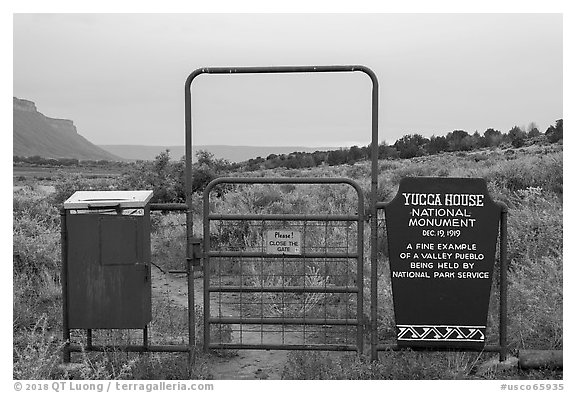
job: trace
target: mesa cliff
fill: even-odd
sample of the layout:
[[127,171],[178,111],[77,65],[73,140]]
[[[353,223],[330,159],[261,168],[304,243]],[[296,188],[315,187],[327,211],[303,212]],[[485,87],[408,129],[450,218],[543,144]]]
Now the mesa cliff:
[[81,160],[98,160],[121,161],[124,160],[95,145],[79,134],[72,120],[53,118],[48,117],[38,111],[35,103],[28,100],[13,97],[13,155],[26,157],[35,156],[40,156],[44,158],[75,158]]

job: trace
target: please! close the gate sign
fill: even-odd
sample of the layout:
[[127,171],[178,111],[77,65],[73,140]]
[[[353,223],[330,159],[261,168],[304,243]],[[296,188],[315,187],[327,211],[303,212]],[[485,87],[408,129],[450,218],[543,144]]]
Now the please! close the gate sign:
[[265,237],[266,247],[266,254],[272,254],[301,255],[301,233],[297,231],[287,230],[268,230]]

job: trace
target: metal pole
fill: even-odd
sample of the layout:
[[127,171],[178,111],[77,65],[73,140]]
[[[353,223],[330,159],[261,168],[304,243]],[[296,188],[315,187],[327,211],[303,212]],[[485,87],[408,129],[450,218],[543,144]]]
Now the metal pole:
[[[134,352],[138,353],[151,352],[177,352],[181,353],[185,352],[189,352],[189,347],[186,345],[156,345],[154,346],[150,345],[146,346],[138,345],[94,345],[88,350],[95,352],[109,352],[113,351]],[[70,352],[81,352],[88,349],[78,345],[72,345],[68,348]]]
[[377,211],[378,179],[378,82],[375,75],[370,75],[373,83],[372,98],[372,131],[371,184],[370,205],[371,249],[371,343],[371,360],[374,361],[378,360],[377,343],[378,345],[377,322],[378,312],[377,307],[378,285],[377,246],[378,234]]
[[186,236],[187,240],[186,247],[186,266],[188,285],[188,300],[189,350],[188,355],[189,359],[189,372],[192,369],[191,365],[194,360],[195,332],[194,288],[194,279],[192,263],[192,248],[191,244],[193,235],[192,196],[192,123],[190,86],[186,82],[185,87],[185,155],[186,159],[185,168],[185,192],[187,209],[186,212]]
[[61,274],[62,296],[62,311],[63,315],[62,324],[64,345],[62,350],[63,360],[64,363],[68,363],[71,361],[70,350],[70,336],[69,321],[68,298],[68,262],[67,253],[68,253],[67,222],[66,224],[67,214],[66,210],[62,209],[60,211],[61,225]]
[[210,212],[209,196],[211,188],[209,184],[205,189],[203,195],[203,230],[204,250],[203,273],[203,313],[204,317],[203,322],[203,349],[206,354],[209,350],[210,340],[210,294],[209,290],[210,284],[210,258],[209,254],[210,248],[210,221],[208,217]]
[[508,268],[507,257],[507,222],[508,210],[506,205],[502,204],[502,208],[500,226],[500,318],[499,325],[500,333],[499,331],[500,339],[500,362],[505,361],[507,356],[507,295],[508,290],[507,273]]
[[[188,296],[188,315],[189,341],[188,346],[189,348],[188,355],[189,375],[192,371],[192,366],[195,362],[195,347],[196,343],[195,320],[194,286],[193,259],[191,256],[191,246],[188,241],[187,246],[186,270],[187,272]],[[187,211],[186,213],[188,222],[189,215],[191,218],[191,212]]]
[[358,255],[357,264],[358,264],[357,269],[356,287],[358,288],[357,299],[357,318],[358,322],[357,329],[357,337],[358,355],[362,355],[364,350],[364,301],[363,297],[364,279],[364,270],[363,268],[364,260],[364,199],[362,193],[358,191],[358,202],[357,241],[357,251]]

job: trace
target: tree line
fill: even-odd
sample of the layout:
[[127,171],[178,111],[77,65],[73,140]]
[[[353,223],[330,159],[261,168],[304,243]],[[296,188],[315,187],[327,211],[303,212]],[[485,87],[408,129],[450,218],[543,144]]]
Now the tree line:
[[[490,147],[518,147],[537,142],[557,143],[563,139],[563,119],[559,119],[544,132],[540,131],[534,123],[530,123],[526,129],[515,125],[506,134],[489,127],[482,135],[477,131],[471,134],[463,130],[455,130],[443,136],[432,136],[428,138],[416,133],[403,136],[392,145],[383,142],[378,147],[378,159],[410,158],[447,152],[466,151]],[[266,158],[258,157],[239,163],[232,163],[223,159],[216,159],[210,152],[202,151],[197,154],[197,162],[193,165],[195,189],[200,189],[217,173],[234,171],[239,169],[251,171],[265,169],[284,168],[291,169],[308,168],[324,165],[333,166],[353,163],[371,158],[371,145],[361,146],[324,151],[306,152],[295,152],[287,154],[270,154]],[[100,160],[80,160],[73,158],[45,158],[38,156],[25,157],[13,156],[13,163],[36,166],[78,166],[123,167],[129,172],[140,172],[154,166],[155,172],[172,172],[172,176],[183,177],[184,159],[172,165],[169,161],[169,150],[160,154],[154,162],[139,161],[135,163]],[[180,195],[180,190],[175,192]]]
[[[378,146],[379,159],[407,158],[447,151],[461,151],[484,147],[510,145],[518,147],[538,138],[543,142],[555,143],[562,140],[562,120],[558,120],[554,126],[550,126],[545,133],[541,133],[534,127],[528,131],[515,127],[505,134],[490,128],[482,135],[477,132],[471,135],[461,130],[450,132],[446,136],[426,138],[418,134],[406,135],[390,146],[384,143]],[[232,163],[224,159],[217,158],[210,152],[201,150],[196,153],[196,160],[192,165],[191,188],[193,193],[201,193],[209,182],[217,177],[224,176],[236,171],[283,167],[288,168],[301,168],[322,165],[340,165],[369,159],[371,155],[370,146],[353,146],[347,149],[307,153],[299,152],[277,155],[272,153],[265,159],[260,157],[240,163]],[[168,202],[184,202],[186,198],[185,191],[185,156],[176,161],[170,159],[170,151],[166,150],[158,155],[154,161],[140,161],[129,163],[121,163],[123,170],[113,187],[120,189],[154,189],[153,202],[163,203]],[[76,184],[68,188],[76,190],[82,185]],[[43,161],[33,158],[33,162],[38,163]],[[76,165],[83,165],[83,161]]]
[[[501,147],[508,146],[517,148],[536,141],[554,143],[561,141],[563,137],[563,120],[559,119],[544,132],[540,131],[534,123],[530,123],[526,128],[515,126],[506,133],[489,127],[482,135],[477,131],[471,134],[463,130],[455,130],[443,136],[433,136],[427,138],[417,133],[405,135],[392,145],[381,143],[378,147],[378,159],[410,158],[447,152],[466,151],[489,147]],[[371,145],[362,147],[356,146],[327,151],[316,151],[312,153],[300,152],[295,152],[288,154],[270,154],[266,158],[260,157],[251,159],[241,164],[246,170],[271,169],[281,167],[289,169],[307,168],[322,165],[332,165],[352,164],[358,161],[371,159]]]
[[89,167],[129,166],[128,162],[102,160],[80,160],[76,158],[47,158],[36,155],[30,157],[14,155],[13,158],[13,163],[34,166],[66,167],[76,167],[80,166]]

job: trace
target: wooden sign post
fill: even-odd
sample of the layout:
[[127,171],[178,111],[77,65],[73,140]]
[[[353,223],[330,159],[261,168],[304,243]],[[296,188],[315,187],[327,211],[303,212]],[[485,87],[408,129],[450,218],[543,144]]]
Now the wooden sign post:
[[451,348],[481,348],[485,345],[487,317],[494,265],[501,207],[490,198],[485,181],[481,179],[443,178],[420,178],[402,178],[397,195],[385,208],[397,338],[397,345],[407,347]]

